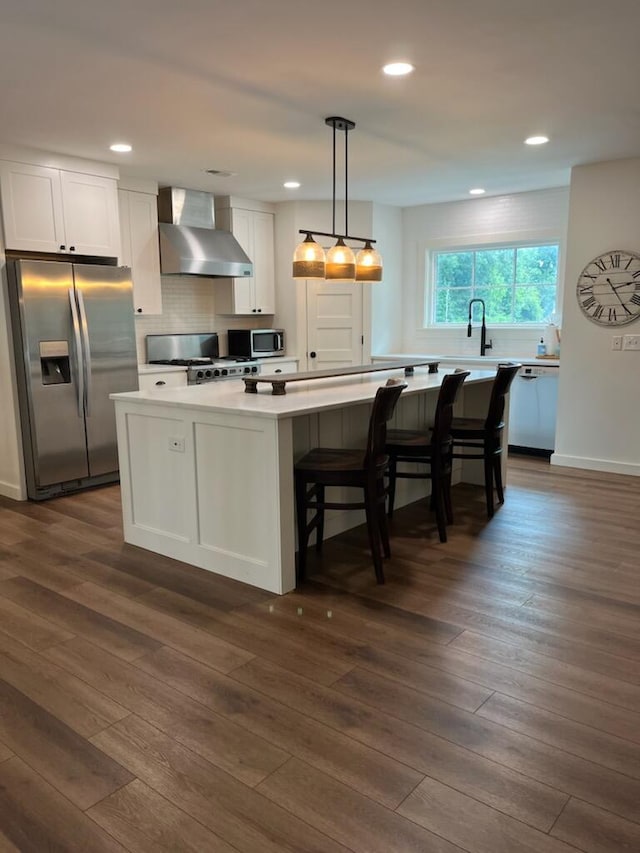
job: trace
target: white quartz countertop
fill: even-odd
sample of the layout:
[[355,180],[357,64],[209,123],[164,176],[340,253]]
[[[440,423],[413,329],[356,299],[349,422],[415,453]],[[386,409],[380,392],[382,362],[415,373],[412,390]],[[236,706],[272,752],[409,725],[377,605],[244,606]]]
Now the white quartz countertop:
[[186,372],[186,366],[176,365],[145,364],[138,364],[138,374],[160,373],[179,372]]
[[[413,394],[440,388],[445,371],[429,374],[427,367],[417,367],[413,376],[405,377],[402,369],[360,375],[287,382],[285,396],[272,396],[270,383],[260,384],[258,394],[246,394],[244,382],[240,379],[174,388],[161,387],[135,392],[126,392],[113,394],[109,397],[118,403],[137,405],[172,407],[278,419],[369,402],[374,398],[377,388],[385,384],[388,378],[400,378],[408,384],[402,395]],[[494,380],[495,370],[472,370],[464,383],[469,384]]]
[[444,364],[465,365],[476,367],[484,365],[494,367],[505,362],[513,362],[532,365],[560,366],[560,358],[537,358],[533,356],[526,357],[520,356],[477,356],[460,354],[454,355],[415,353],[401,353],[376,354],[371,357],[372,361],[386,361],[397,360],[426,359],[440,362]]

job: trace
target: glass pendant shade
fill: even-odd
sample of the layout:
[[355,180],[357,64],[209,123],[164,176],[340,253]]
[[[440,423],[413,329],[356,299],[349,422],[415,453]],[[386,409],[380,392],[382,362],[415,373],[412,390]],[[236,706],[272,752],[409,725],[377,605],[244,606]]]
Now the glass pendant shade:
[[382,259],[380,253],[375,250],[369,241],[366,241],[364,248],[358,251],[356,258],[356,281],[369,282],[378,282],[382,280]]
[[325,279],[329,281],[340,281],[351,282],[355,281],[356,273],[356,267],[355,256],[350,247],[346,246],[342,237],[339,237],[335,245],[327,252],[325,274]]
[[298,245],[295,251],[293,259],[293,272],[292,274],[294,279],[325,279],[325,254],[324,250],[313,238],[311,234],[307,234],[305,240]]

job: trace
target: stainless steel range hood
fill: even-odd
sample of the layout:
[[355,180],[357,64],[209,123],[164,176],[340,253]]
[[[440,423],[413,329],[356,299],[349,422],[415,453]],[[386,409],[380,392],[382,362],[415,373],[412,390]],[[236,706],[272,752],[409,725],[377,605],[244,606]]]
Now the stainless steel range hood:
[[166,274],[184,274],[211,277],[244,277],[253,275],[253,264],[234,236],[228,231],[216,229],[214,199],[211,193],[170,187],[160,189],[158,199],[161,273]]

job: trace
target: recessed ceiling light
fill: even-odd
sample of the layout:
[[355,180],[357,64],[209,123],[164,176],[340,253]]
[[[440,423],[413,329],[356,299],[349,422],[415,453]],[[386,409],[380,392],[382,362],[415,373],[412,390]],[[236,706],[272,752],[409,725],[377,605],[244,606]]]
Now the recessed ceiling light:
[[414,70],[414,66],[408,62],[400,61],[398,62],[394,62],[384,65],[382,71],[389,76],[403,76],[409,74]]
[[485,189],[481,188],[473,188],[469,190],[469,194],[472,195],[481,195],[485,193]]
[[122,143],[111,144],[110,149],[111,151],[119,153],[127,153],[132,151],[132,147],[130,144]]
[[299,182],[295,181],[286,181],[283,185],[285,188],[290,189],[296,189],[300,187],[301,185]]
[[540,145],[545,144],[549,142],[549,138],[542,135],[532,136],[525,139],[525,144],[530,145]]

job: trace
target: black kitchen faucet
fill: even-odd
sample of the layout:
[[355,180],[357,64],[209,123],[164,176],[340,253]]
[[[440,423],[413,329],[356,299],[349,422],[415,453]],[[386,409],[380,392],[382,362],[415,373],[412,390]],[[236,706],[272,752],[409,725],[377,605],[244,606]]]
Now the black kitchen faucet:
[[480,355],[483,356],[486,354],[486,350],[492,349],[492,342],[491,338],[487,344],[486,339],[486,331],[485,318],[486,312],[484,299],[474,298],[469,301],[469,312],[467,332],[467,337],[471,337],[472,333],[472,305],[477,302],[481,304],[482,308],[482,318],[480,344]]

